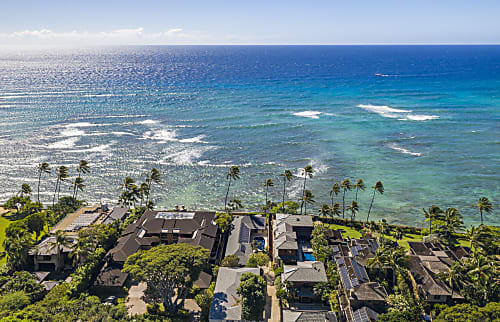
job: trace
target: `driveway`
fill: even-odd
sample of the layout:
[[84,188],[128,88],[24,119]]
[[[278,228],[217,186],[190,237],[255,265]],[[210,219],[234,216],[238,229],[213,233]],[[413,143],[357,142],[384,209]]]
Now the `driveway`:
[[274,272],[270,268],[266,266],[267,267],[262,267],[267,284],[267,292],[265,310],[265,320],[273,322],[281,322],[281,310],[278,298],[276,296],[276,289],[274,285]]
[[142,300],[142,298],[147,287],[145,283],[140,283],[130,287],[128,295],[126,299],[126,305],[129,315],[143,314],[146,313],[146,308],[147,304]]

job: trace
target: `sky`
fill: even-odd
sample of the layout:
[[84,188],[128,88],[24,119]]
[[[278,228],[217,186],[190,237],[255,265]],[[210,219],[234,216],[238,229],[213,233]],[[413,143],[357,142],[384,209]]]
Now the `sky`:
[[496,0],[365,0],[301,0],[232,1],[210,0],[179,0],[175,1],[163,0],[83,0],[0,0],[0,46],[103,45],[196,44],[469,44],[500,44],[500,1]]

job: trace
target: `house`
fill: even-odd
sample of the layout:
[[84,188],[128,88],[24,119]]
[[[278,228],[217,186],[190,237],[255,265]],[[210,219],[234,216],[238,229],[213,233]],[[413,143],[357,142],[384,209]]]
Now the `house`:
[[[106,262],[95,282],[94,285],[100,287],[121,287],[126,283],[128,275],[120,271],[128,257],[140,250],[146,250],[158,245],[181,243],[188,243],[195,246],[200,246],[211,251],[210,259],[213,261],[218,257],[218,249],[216,240],[219,238],[219,233],[218,228],[215,222],[215,212],[181,212],[151,211],[149,210],[144,212],[140,219],[130,225],[124,230],[115,247],[108,251],[106,255]],[[199,282],[203,285],[207,284]]]
[[259,242],[259,246],[263,249],[266,244],[266,217],[255,215],[245,215],[243,216],[238,216],[233,219],[232,226],[226,248],[225,256],[232,255],[237,255],[239,258],[239,263],[242,265],[246,265],[250,256],[253,252],[252,243],[254,240]]
[[274,244],[273,258],[275,265],[282,261],[286,264],[295,264],[300,261],[314,261],[314,257],[312,257],[312,250],[310,244],[311,234],[314,228],[312,216],[283,214],[276,214],[276,218],[273,225],[273,246]]
[[106,224],[110,224],[116,221],[123,222],[127,216],[128,214],[129,209],[128,208],[120,207],[116,207],[112,209],[112,210],[104,220],[103,223]]
[[[78,210],[65,216],[64,218],[51,229],[50,234],[54,234],[58,231],[64,231],[66,235],[71,236],[77,236],[79,231],[92,225],[101,224],[107,219],[114,209],[109,209],[107,205],[95,205],[93,206],[87,206],[79,208]],[[117,212],[121,212],[118,209]]]
[[339,299],[341,311],[347,321],[370,321],[365,316],[376,318],[376,314],[385,312],[386,304],[385,300],[388,295],[384,287],[377,283],[370,280],[366,265],[369,259],[374,257],[374,254],[378,247],[376,240],[371,238],[350,239],[346,245],[336,245],[332,246],[333,254],[340,278],[340,286]]
[[463,296],[456,290],[452,290],[449,285],[443,282],[439,279],[439,274],[447,272],[453,263],[467,257],[468,254],[466,249],[462,247],[458,247],[453,250],[439,243],[408,242],[412,254],[409,257],[409,268],[413,286],[426,301],[432,303],[444,303],[451,299],[456,300],[462,300]]
[[297,311],[289,309],[282,309],[282,321],[285,322],[337,322],[336,316],[334,312],[322,311]]
[[353,312],[353,321],[358,322],[367,322],[378,321],[378,313],[368,307],[364,306]]
[[65,269],[72,269],[72,261],[69,255],[72,251],[70,244],[74,242],[74,238],[68,237],[69,244],[58,248],[55,243],[57,237],[53,236],[49,236],[41,241],[36,248],[30,250],[28,254],[34,266],[34,271],[42,271],[46,272],[55,271],[59,271]]
[[330,245],[338,245],[344,243],[345,243],[343,239],[342,232],[341,230],[326,229],[326,234],[329,246]]
[[318,299],[318,296],[314,294],[313,289],[316,284],[328,281],[323,263],[318,261],[312,262],[299,262],[295,265],[284,265],[284,270],[280,277],[283,284],[290,288],[290,290],[293,295],[294,299],[298,300],[301,302],[310,302]]
[[217,279],[214,291],[214,295],[209,314],[209,322],[230,321],[243,321],[241,317],[241,299],[236,290],[239,286],[242,274],[247,273],[252,273],[260,276],[260,270],[257,268],[234,268],[220,267],[217,275]]

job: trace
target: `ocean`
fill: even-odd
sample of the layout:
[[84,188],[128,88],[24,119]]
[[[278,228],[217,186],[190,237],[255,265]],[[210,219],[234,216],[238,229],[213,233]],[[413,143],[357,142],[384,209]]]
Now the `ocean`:
[[[281,200],[282,182],[279,174],[288,169],[299,176],[301,167],[311,163],[316,173],[306,184],[315,196],[314,212],[330,201],[329,190],[333,183],[348,178],[353,182],[362,177],[369,189],[359,192],[359,218],[365,219],[372,195],[370,187],[379,179],[385,185],[385,194],[376,196],[371,217],[375,220],[386,218],[390,223],[423,225],[422,208],[435,204],[443,208],[455,206],[460,210],[467,225],[480,223],[475,203],[480,196],[487,196],[498,210],[500,198],[500,46],[142,46],[81,49],[27,50],[0,49],[0,200],[4,201],[19,190],[22,183],[30,183],[36,195],[37,177],[36,164],[46,161],[54,167],[65,164],[74,178],[79,159],[88,160],[92,171],[84,176],[86,187],[80,197],[89,201],[115,203],[119,195],[118,186],[126,175],[140,182],[153,166],[162,171],[162,184],[153,187],[152,198],[160,209],[184,204],[188,209],[223,209],[226,184],[226,173],[231,165],[240,165],[241,177],[231,189],[230,198],[240,199],[247,210],[257,210],[264,202],[264,183],[267,178],[274,178],[275,186],[270,193],[273,200]],[[53,173],[42,178],[41,200],[50,204],[56,179]],[[296,200],[300,197],[302,178],[298,177],[287,186],[287,199]],[[485,217],[486,223],[500,224],[497,209]],[[62,194],[70,194],[71,183],[63,183]],[[355,198],[355,192],[347,192],[346,204]]]

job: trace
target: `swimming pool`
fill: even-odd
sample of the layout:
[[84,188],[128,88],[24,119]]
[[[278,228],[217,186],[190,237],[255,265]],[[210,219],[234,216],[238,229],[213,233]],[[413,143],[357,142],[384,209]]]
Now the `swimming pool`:
[[304,261],[315,261],[315,257],[310,253],[303,253]]
[[262,251],[264,250],[265,246],[265,239],[262,237],[255,237],[254,240],[256,242],[257,246],[258,249]]

